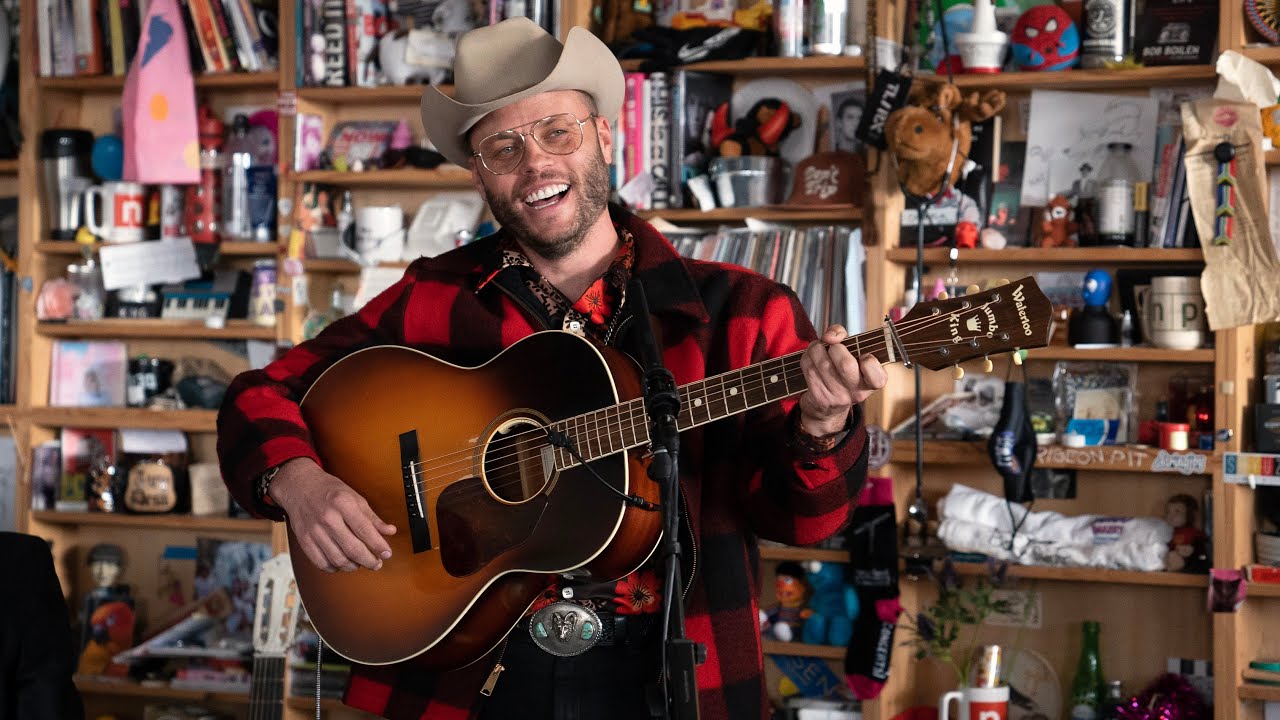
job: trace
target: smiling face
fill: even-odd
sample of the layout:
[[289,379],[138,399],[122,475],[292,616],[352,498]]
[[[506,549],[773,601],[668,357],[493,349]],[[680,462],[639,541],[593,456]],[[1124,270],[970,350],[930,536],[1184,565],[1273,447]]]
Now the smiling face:
[[563,258],[582,245],[591,227],[605,214],[610,191],[607,157],[612,157],[612,139],[607,119],[589,117],[594,110],[581,92],[569,90],[545,93],[519,101],[490,113],[474,126],[468,137],[469,146],[474,150],[479,142],[491,134],[514,128],[530,133],[534,121],[561,113],[570,113],[582,121],[582,145],[568,156],[548,153],[530,136],[524,138],[523,157],[514,171],[495,176],[485,168],[478,157],[472,157],[472,182],[486,200],[495,218],[504,228],[508,228],[527,249],[549,260]]

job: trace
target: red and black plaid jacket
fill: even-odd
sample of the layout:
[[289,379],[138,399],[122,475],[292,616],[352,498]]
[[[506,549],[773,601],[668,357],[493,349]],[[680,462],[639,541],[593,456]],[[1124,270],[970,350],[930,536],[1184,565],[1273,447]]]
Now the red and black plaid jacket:
[[[865,431],[856,412],[852,431],[831,451],[816,455],[793,442],[795,398],[690,430],[681,437],[680,471],[693,547],[685,547],[685,570],[693,576],[686,598],[687,636],[706,646],[707,659],[696,671],[702,717],[717,720],[767,717],[768,704],[757,616],[759,587],[757,537],[798,545],[814,544],[844,527],[865,478]],[[477,366],[521,338],[546,328],[547,319],[520,295],[521,280],[504,272],[477,291],[499,262],[494,235],[438,257],[412,262],[402,279],[355,314],[336,323],[264,369],[239,375],[229,389],[218,417],[218,451],[226,483],[238,502],[257,514],[279,520],[282,512],[255,499],[254,482],[265,470],[298,456],[318,460],[297,404],[308,387],[332,363],[356,349],[378,344],[405,344],[457,365]],[[800,350],[816,335],[793,292],[741,267],[683,259],[652,226],[624,211],[613,209],[615,223],[631,231],[636,240],[635,275],[642,281],[661,334],[664,361],[680,385]],[[436,675],[407,662],[391,666],[355,667],[345,700],[348,704],[396,720],[474,718],[484,702],[478,691],[496,661],[502,645],[491,656],[460,670]],[[634,339],[622,330],[612,343],[628,351]]]

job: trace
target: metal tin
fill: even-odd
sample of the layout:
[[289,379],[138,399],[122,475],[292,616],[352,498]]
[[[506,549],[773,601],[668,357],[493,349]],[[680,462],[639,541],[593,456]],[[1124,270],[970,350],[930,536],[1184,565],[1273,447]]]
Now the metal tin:
[[982,688],[995,688],[1001,684],[1002,647],[998,645],[984,645],[979,648],[976,653],[974,670],[973,687]]
[[270,327],[275,325],[276,320],[275,311],[276,285],[277,273],[275,260],[259,260],[254,263],[252,278],[251,294],[249,315],[251,320],[257,325]]
[[812,54],[836,56],[843,54],[848,38],[848,0],[816,0],[811,14],[812,16],[810,39]]
[[804,57],[804,37],[806,30],[806,0],[779,0],[775,7],[774,19],[777,42],[776,54],[781,57]]

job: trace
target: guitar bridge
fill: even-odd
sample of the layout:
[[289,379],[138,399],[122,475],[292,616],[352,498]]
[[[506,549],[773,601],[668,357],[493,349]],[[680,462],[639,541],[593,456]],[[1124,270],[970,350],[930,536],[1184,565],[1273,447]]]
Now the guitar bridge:
[[413,466],[420,461],[420,456],[416,430],[399,435],[400,455],[408,519],[408,526],[414,553],[432,549],[429,525],[421,487]]

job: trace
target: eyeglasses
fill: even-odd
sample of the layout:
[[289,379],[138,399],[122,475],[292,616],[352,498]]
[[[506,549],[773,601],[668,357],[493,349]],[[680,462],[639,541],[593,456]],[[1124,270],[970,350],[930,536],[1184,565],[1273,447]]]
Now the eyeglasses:
[[[487,136],[481,140],[472,156],[478,157],[489,172],[496,175],[508,174],[518,167],[523,157],[526,136],[531,136],[544,151],[557,155],[568,155],[574,153],[581,145],[583,137],[582,126],[595,118],[595,114],[589,115],[587,119],[580,120],[571,113],[561,113]],[[520,132],[519,128],[532,124],[532,128],[527,132]]]

